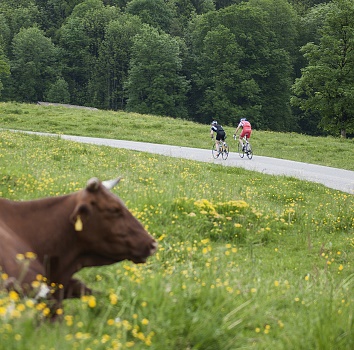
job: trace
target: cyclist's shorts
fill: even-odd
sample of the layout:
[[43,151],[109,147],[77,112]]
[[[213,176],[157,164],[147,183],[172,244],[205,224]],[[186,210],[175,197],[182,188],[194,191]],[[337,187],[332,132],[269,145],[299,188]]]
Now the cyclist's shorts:
[[240,135],[240,138],[243,138],[245,135],[247,138],[248,140],[251,136],[252,131],[250,130],[245,129],[247,130],[245,130],[243,129]]
[[220,141],[224,141],[226,137],[226,135],[225,131],[221,131],[217,133],[216,136],[216,140]]

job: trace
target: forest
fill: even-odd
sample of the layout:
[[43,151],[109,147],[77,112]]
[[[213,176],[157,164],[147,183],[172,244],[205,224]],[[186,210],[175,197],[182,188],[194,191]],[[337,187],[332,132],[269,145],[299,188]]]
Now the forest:
[[88,106],[109,110],[118,110],[186,119],[201,123],[209,123],[215,118],[223,125],[236,126],[241,117],[248,118],[255,129],[288,132],[298,132],[314,135],[332,135],[350,138],[354,133],[354,1],[348,0],[166,0],[0,0],[0,101],[13,101],[35,103],[42,101]]

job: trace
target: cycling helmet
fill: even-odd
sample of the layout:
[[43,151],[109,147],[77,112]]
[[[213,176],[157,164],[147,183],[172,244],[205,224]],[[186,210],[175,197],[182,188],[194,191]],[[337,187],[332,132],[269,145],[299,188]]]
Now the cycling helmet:
[[215,125],[217,125],[217,121],[215,120],[210,124]]

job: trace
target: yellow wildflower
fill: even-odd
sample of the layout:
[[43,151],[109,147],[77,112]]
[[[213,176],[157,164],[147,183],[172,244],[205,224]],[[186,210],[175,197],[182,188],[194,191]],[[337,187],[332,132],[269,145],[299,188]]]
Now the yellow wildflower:
[[35,260],[37,256],[35,253],[31,252],[26,252],[25,255],[26,258],[30,260]]
[[90,296],[89,300],[88,301],[88,306],[91,308],[95,308],[96,306],[96,300],[94,296]]
[[9,294],[9,298],[13,301],[17,301],[19,300],[19,296],[17,292],[15,291],[10,291]]

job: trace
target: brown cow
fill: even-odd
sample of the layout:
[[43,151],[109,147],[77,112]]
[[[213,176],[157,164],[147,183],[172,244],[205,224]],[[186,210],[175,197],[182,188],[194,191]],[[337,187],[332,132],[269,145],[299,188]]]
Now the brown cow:
[[[63,298],[78,297],[83,292],[87,293],[91,291],[82,283],[72,278],[74,273],[85,267],[108,265],[127,259],[137,263],[144,263],[148,257],[156,251],[157,244],[140,223],[127,209],[120,198],[109,191],[118,183],[119,179],[101,182],[97,178],[93,178],[88,181],[86,188],[75,193],[57,197],[52,197],[30,201],[17,202],[4,199],[0,199],[0,265],[9,278],[12,287],[20,286],[22,291],[26,293],[31,289],[31,285],[38,275],[46,277],[48,283],[54,283],[63,287],[60,292],[53,294],[58,306]],[[17,261],[20,254],[34,257],[29,262],[25,272],[25,266]]]

